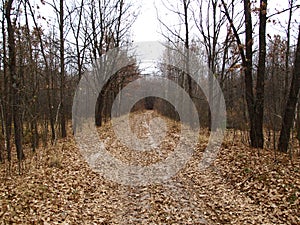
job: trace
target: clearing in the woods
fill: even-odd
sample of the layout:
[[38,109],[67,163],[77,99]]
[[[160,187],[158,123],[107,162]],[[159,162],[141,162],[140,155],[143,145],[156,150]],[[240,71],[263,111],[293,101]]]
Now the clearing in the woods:
[[[7,165],[1,165],[0,200],[0,224],[300,224],[300,163],[299,156],[294,156],[292,160],[289,155],[275,153],[271,150],[257,150],[248,147],[240,141],[242,132],[227,131],[220,151],[216,160],[206,170],[199,170],[199,165],[209,137],[209,132],[203,128],[199,137],[199,142],[192,158],[176,176],[162,184],[155,184],[137,187],[122,185],[105,179],[99,174],[91,170],[81,155],[72,136],[60,141],[54,146],[39,149],[35,154],[27,154],[22,175],[17,175],[17,169],[13,167],[8,174]],[[133,162],[145,165],[164,158],[174,147],[178,139],[178,129],[177,123],[163,117],[167,124],[167,130],[168,134],[162,142],[160,152],[133,152],[120,144],[115,138],[109,123],[99,129],[100,138],[105,139],[108,149],[114,156],[127,163]],[[132,128],[141,139],[145,135],[152,135],[145,123],[135,123],[136,118],[150,119],[159,115],[151,111],[136,113],[132,116]]]

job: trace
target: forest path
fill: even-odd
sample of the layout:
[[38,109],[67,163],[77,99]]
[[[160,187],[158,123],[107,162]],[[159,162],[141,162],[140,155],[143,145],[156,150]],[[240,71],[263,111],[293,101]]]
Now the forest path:
[[[162,183],[139,186],[123,185],[106,179],[100,174],[92,170],[81,155],[73,137],[59,141],[57,146],[38,151],[36,155],[27,158],[25,175],[7,175],[1,166],[0,203],[0,224],[137,224],[299,224],[299,186],[300,182],[298,169],[300,164],[296,159],[292,168],[289,163],[275,167],[269,154],[261,152],[259,158],[249,149],[240,145],[233,144],[230,148],[226,147],[230,141],[226,141],[215,162],[205,170],[200,170],[199,166],[208,138],[207,134],[199,138],[199,143],[192,157],[182,169],[172,178]],[[167,129],[166,140],[161,142],[160,154],[157,148],[154,152],[148,151],[138,153],[127,148],[116,140],[109,125],[101,127],[99,131],[100,139],[106,140],[107,150],[117,158],[125,162],[141,160],[141,165],[147,165],[165,157],[178,142],[178,127],[174,125],[172,121],[166,119],[166,126],[159,119],[155,119],[152,125],[148,122],[159,115],[149,111],[142,114],[135,113],[132,118],[132,129],[141,137],[145,138],[150,135],[154,135],[155,121],[161,130]],[[295,193],[296,197],[292,203],[280,193],[282,183],[293,184],[285,195]],[[261,172],[266,176],[264,180],[256,179]],[[242,147],[244,152],[238,153]],[[256,170],[258,164],[262,165]],[[281,173],[284,167],[285,173]]]

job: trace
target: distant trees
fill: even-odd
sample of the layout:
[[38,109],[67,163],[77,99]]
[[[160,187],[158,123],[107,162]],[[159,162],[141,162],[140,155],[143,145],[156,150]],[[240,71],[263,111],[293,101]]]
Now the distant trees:
[[[229,60],[230,57],[228,53],[230,46],[232,46],[232,39],[229,32],[224,36],[220,33],[226,31],[224,30],[226,23],[226,18],[224,14],[221,10],[218,0],[198,0],[196,5],[200,8],[198,12],[193,12],[196,27],[200,34],[198,40],[203,44],[206,55],[206,59],[209,70],[210,69],[211,73],[209,77],[209,102],[212,106],[214,104],[218,105],[218,99],[213,94],[214,87],[213,86],[213,78],[216,78],[219,82],[221,88],[223,88],[224,83],[226,74],[226,66],[230,64]],[[208,113],[209,125],[211,122],[211,113],[209,108]],[[234,61],[232,65],[236,63]]]
[[[229,117],[229,127],[248,127],[250,131],[249,134],[249,141],[251,146],[257,148],[263,148],[265,145],[265,137],[264,133],[266,127],[272,127],[273,131],[273,146],[276,147],[277,136],[276,131],[280,130],[280,120],[287,97],[286,97],[291,79],[290,72],[293,65],[291,60],[294,56],[290,46],[291,42],[290,31],[293,26],[292,17],[295,10],[298,6],[294,0],[290,0],[288,4],[288,8],[281,10],[276,10],[268,15],[268,12],[274,10],[274,8],[268,8],[268,0],[260,0],[259,4],[249,0],[242,0],[243,10],[236,12],[239,3],[235,1],[216,0],[198,0],[200,1],[189,2],[188,14],[193,15],[194,22],[189,20],[189,27],[196,27],[200,34],[196,34],[195,29],[189,29],[189,38],[199,46],[203,46],[206,51],[205,58],[213,75],[218,78],[222,87],[227,102]],[[185,11],[180,9],[179,4],[172,3],[168,4],[164,3],[171,13],[177,14],[181,23],[177,31],[159,17],[164,29],[163,34],[169,43],[184,41],[185,26],[184,19]],[[276,26],[276,19],[272,18],[285,12],[288,13],[287,22],[288,27],[286,37],[280,37],[276,35],[272,38],[267,31],[268,22],[271,26]],[[243,74],[243,85],[241,82],[241,74]],[[259,35],[254,35],[257,29]],[[244,107],[244,98],[246,103],[246,107]],[[234,93],[240,95],[234,97]],[[274,101],[275,95],[278,101]],[[237,107],[243,111],[237,110]],[[180,4],[184,5],[184,1]],[[240,125],[244,123],[247,125]]]
[[[192,13],[191,8],[192,0],[181,0],[177,2],[171,1],[167,1],[163,3],[164,5],[169,11],[178,15],[179,24],[176,29],[171,29],[168,24],[164,22],[161,18],[158,18],[161,24],[167,31],[166,33],[163,33],[163,35],[166,39],[169,45],[178,50],[182,53],[181,59],[185,64],[185,71],[181,71],[181,73],[178,73],[175,79],[179,85],[183,87],[191,96],[192,94],[192,80],[189,74],[189,52],[192,44],[192,39],[190,29],[191,29]],[[180,100],[183,96],[178,96]],[[184,48],[181,47],[184,46]]]
[[[207,100],[217,103],[211,91],[209,99],[205,99],[200,89],[188,74],[190,70],[189,51],[199,55],[208,66],[212,73],[209,78],[217,78],[223,90],[228,108],[228,128],[249,130],[250,146],[261,148],[265,146],[265,141],[264,128],[268,129],[269,140],[272,132],[273,146],[284,152],[288,150],[290,134],[296,114],[296,130],[300,141],[299,108],[299,39],[297,50],[293,46],[294,38],[291,32],[299,22],[294,20],[295,12],[299,6],[296,0],[289,0],[287,8],[277,12],[266,0],[257,2],[248,0],[238,1],[214,0],[182,0],[162,2],[169,11],[179,19],[171,25],[161,14],[162,33],[168,42],[183,55],[176,55],[170,50],[165,52],[164,58],[170,60],[179,60],[185,63],[185,72],[161,64],[161,69],[168,78],[172,79],[187,91],[201,113],[201,123],[209,124]],[[30,146],[34,153],[41,142],[47,146],[49,139],[54,145],[56,138],[67,136],[67,123],[71,116],[72,99],[77,84],[83,75],[93,64],[94,60],[104,57],[111,48],[122,47],[130,42],[130,29],[137,16],[136,7],[131,1],[121,0],[76,0],[68,1],[58,0],[34,2],[30,1],[2,0],[0,8],[1,14],[0,81],[0,110],[1,130],[0,141],[4,147],[0,148],[0,160],[12,161],[13,152],[11,150],[14,142],[19,163],[25,158],[24,146]],[[110,107],[118,93],[126,84],[139,76],[138,66],[134,63],[120,71],[111,78],[99,95],[95,109],[95,121],[97,125],[109,119]],[[282,29],[273,17],[286,13],[286,26],[284,35],[268,33],[267,26],[277,26]],[[50,19],[40,11],[41,6],[53,11],[54,16]],[[160,107],[167,109],[164,113],[168,114],[173,108],[160,100]],[[177,119],[176,112],[170,112]],[[105,67],[104,63],[98,65]],[[147,99],[151,104],[152,99]],[[277,133],[281,130],[280,137]]]
[[[269,36],[268,38],[267,51],[266,70],[265,85],[265,117],[264,115],[265,123],[265,127],[268,131],[267,132],[267,146],[277,148],[278,142],[278,132],[281,128],[281,118],[283,107],[283,102],[285,102],[285,88],[284,84],[286,79],[289,81],[290,80],[290,76],[286,78],[285,68],[285,62],[286,42],[282,37],[278,35],[274,35],[273,37]],[[293,63],[289,63],[289,71]]]
[[[16,155],[20,165],[25,156],[24,146],[30,146],[34,153],[41,142],[47,146],[49,139],[53,145],[56,139],[67,135],[67,123],[71,116],[71,109],[74,92],[78,82],[86,69],[90,66],[93,60],[102,56],[106,51],[130,41],[130,28],[136,17],[133,13],[133,6],[122,0],[110,1],[104,0],[76,1],[68,2],[60,0],[34,2],[27,1],[2,0],[0,8],[1,13],[0,80],[0,114],[1,126],[0,142],[5,144],[0,149],[0,160],[11,161],[14,155],[11,150],[13,140],[17,151]],[[53,10],[53,14],[43,15],[41,11],[42,6],[48,10]],[[122,75],[127,77],[128,73],[123,71]],[[91,4],[97,7],[90,9]]]
[[[91,0],[90,9],[90,15],[86,18],[89,18],[91,25],[91,35],[86,36],[90,38],[92,58],[93,60],[102,58],[108,51],[116,47],[120,47],[128,41],[126,36],[132,24],[135,20],[135,16],[130,16],[132,5],[122,0],[109,1],[105,0],[100,0],[96,2],[95,0]],[[101,97],[100,93],[96,103],[95,112],[95,122],[97,126],[101,126],[104,106],[106,105],[105,99]],[[106,66],[101,63],[101,59],[98,64],[101,66]]]

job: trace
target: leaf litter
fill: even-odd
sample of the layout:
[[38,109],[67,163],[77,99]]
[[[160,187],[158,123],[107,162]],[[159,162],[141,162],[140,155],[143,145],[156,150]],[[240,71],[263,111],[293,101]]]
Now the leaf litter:
[[[300,206],[299,202],[300,190],[300,159],[296,157],[291,161],[287,155],[277,153],[276,160],[272,151],[251,149],[233,138],[228,130],[221,149],[216,160],[205,170],[199,170],[199,165],[209,137],[209,131],[204,129],[200,131],[199,142],[190,161],[174,177],[162,184],[153,184],[145,186],[126,186],[107,180],[100,174],[93,171],[83,159],[73,137],[60,140],[56,146],[38,149],[36,153],[26,159],[24,173],[20,175],[15,174],[14,167],[9,175],[6,171],[6,165],[1,165],[0,202],[0,224],[140,224],[300,224]],[[116,139],[109,122],[99,129],[100,139],[104,140],[108,151],[115,157],[124,162],[146,166],[164,159],[172,152],[178,143],[180,126],[177,122],[163,118],[166,123],[165,129],[167,134],[161,141],[160,145],[155,147],[153,151],[138,151],[130,150]],[[131,127],[140,138],[147,138],[151,133],[148,126],[140,126],[134,123],[141,116],[148,121],[160,115],[147,111],[142,113],[133,113]]]

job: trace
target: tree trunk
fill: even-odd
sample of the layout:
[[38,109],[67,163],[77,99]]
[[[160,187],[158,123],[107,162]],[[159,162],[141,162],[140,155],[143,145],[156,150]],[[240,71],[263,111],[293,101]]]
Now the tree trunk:
[[267,0],[261,0],[260,3],[259,27],[259,58],[257,76],[256,89],[255,114],[254,119],[255,117],[255,133],[254,140],[251,139],[251,142],[254,144],[253,147],[263,148],[264,144],[263,131],[264,109],[264,88],[266,64],[266,23],[267,17],[266,19],[267,7]]
[[[287,27],[286,34],[286,48],[285,57],[286,55],[285,62],[285,70],[284,89],[284,93],[282,105],[282,109],[284,109],[288,96],[289,82],[289,73],[290,75],[289,66],[290,47],[290,40],[292,17],[293,12],[293,8],[294,0],[289,0],[289,7],[290,7],[289,11],[289,15]],[[283,111],[282,112],[283,114]]]
[[250,0],[244,0],[245,25],[245,37],[246,45],[245,62],[243,62],[245,71],[245,77],[244,79],[245,83],[246,99],[248,110],[250,126],[250,143],[252,147],[257,147],[258,145],[258,136],[256,132],[255,113],[255,104],[253,90],[253,86],[252,69],[253,63],[252,59],[253,55],[252,44],[253,46],[252,25],[252,21],[250,3],[251,5]]
[[299,27],[298,36],[298,40],[296,54],[294,66],[293,73],[292,81],[289,96],[285,109],[284,117],[283,118],[278,147],[279,151],[284,152],[286,153],[288,150],[288,146],[290,138],[290,132],[293,125],[294,117],[299,94],[300,84],[300,25]]
[[100,93],[97,99],[95,111],[95,125],[99,127],[102,126],[102,101],[103,101],[102,94]]
[[64,94],[65,82],[65,76],[64,57],[64,17],[63,0],[60,0],[60,22],[59,26],[60,34],[60,67],[61,71],[60,78],[61,83],[60,86],[60,111],[60,115],[61,133],[61,137],[64,138],[67,136],[66,130],[65,111],[64,102],[64,98],[65,92]]
[[[253,90],[253,80],[252,76],[253,64],[253,51],[252,47],[253,43],[253,31],[251,11],[251,0],[244,0],[245,28],[245,45],[246,49],[244,53],[244,47],[241,42],[238,32],[234,25],[233,21],[228,12],[228,10],[224,0],[222,0],[222,4],[225,10],[225,14],[232,28],[239,50],[241,57],[244,70],[245,78],[244,76],[246,101],[248,110],[250,127],[250,146],[257,148],[263,148],[264,141],[263,134],[263,115],[264,84],[265,62],[265,41],[266,19],[266,14],[267,0],[261,0],[260,19],[260,26],[259,43],[260,47],[259,51],[261,68],[258,72],[257,77],[256,96],[254,95]],[[264,8],[263,10],[262,5]]]
[[[22,147],[22,132],[21,107],[20,78],[16,71],[16,60],[15,37],[15,30],[14,25],[11,19],[11,15],[13,0],[8,0],[6,7],[6,15],[8,35],[9,60],[9,66],[11,81],[12,90],[13,116],[14,130],[15,138],[15,142],[17,153],[17,157],[19,162],[24,159],[24,155]],[[20,173],[20,166],[19,171]]]
[[11,90],[10,79],[7,72],[7,60],[6,62],[7,56],[6,40],[5,19],[6,13],[7,12],[3,13],[2,24],[2,32],[3,38],[2,36],[3,44],[3,74],[4,78],[3,95],[3,101],[4,121],[5,119],[4,126],[4,130],[5,146],[7,153],[7,159],[10,163],[11,159],[11,126],[12,122],[11,107]]

